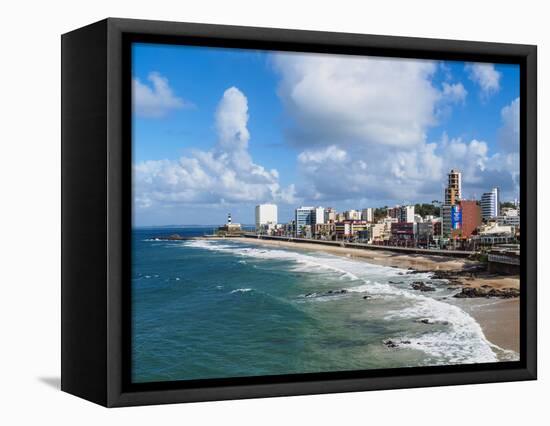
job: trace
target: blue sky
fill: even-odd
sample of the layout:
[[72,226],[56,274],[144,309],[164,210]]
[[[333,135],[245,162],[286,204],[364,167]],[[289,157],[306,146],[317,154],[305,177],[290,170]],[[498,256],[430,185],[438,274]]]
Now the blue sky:
[[427,61],[303,54],[182,46],[136,44],[133,48],[133,132],[135,225],[196,224],[215,224],[223,222],[228,211],[241,223],[253,223],[253,206],[260,202],[274,202],[279,205],[280,221],[290,220],[294,208],[299,205],[333,206],[339,210],[441,200],[446,173],[453,167],[464,171],[464,197],[476,198],[493,186],[500,186],[506,200],[518,197],[519,145],[519,67],[512,65]]

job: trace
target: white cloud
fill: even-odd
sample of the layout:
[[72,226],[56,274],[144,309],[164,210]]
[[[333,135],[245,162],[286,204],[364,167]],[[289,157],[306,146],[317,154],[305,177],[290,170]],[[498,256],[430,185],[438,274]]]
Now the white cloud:
[[[278,93],[290,117],[287,140],[298,149],[298,169],[303,179],[297,190],[300,197],[329,204],[354,203],[358,200],[371,200],[376,203],[442,199],[447,172],[452,168],[462,169],[468,196],[479,195],[494,185],[500,185],[504,191],[513,191],[514,173],[511,167],[512,158],[490,155],[487,142],[474,139],[467,141],[445,137],[435,142],[427,140],[428,130],[451,112],[451,104],[465,103],[468,93],[462,82],[445,81],[437,88],[434,83],[437,64],[430,61],[403,60],[319,55],[277,54],[274,58],[275,69],[282,75]],[[489,93],[498,90],[500,74],[491,67],[469,65],[481,86]]]
[[486,63],[475,63],[471,64],[468,64],[464,67],[469,74],[469,78],[480,86],[482,92],[482,97],[487,97],[499,91],[500,87],[500,83],[501,73],[496,70],[494,64]]
[[248,105],[246,96],[237,88],[231,87],[225,91],[216,111],[216,127],[218,134],[218,144],[210,151],[195,150],[192,155],[181,157],[178,161],[169,160],[147,161],[136,164],[134,170],[135,197],[138,208],[155,208],[182,203],[187,204],[217,205],[228,203],[254,203],[264,201],[271,201],[287,203],[294,201],[295,190],[293,184],[283,189],[279,183],[279,175],[276,169],[268,170],[262,166],[254,163],[248,151],[248,144],[250,137],[247,127],[248,117]]
[[468,92],[464,87],[462,83],[458,83],[452,84],[445,82],[442,83],[443,90],[442,92],[444,97],[451,101],[451,102],[464,103]]
[[138,116],[152,118],[162,117],[172,110],[193,106],[192,104],[174,95],[167,79],[157,72],[150,72],[147,78],[151,85],[143,83],[137,78],[133,78],[133,107],[134,111]]
[[501,113],[502,126],[499,131],[499,146],[506,151],[519,151],[520,131],[520,119],[519,115],[520,111],[520,101],[519,96],[508,105],[502,108]]
[[279,95],[292,119],[289,137],[291,143],[301,149],[298,159],[298,168],[305,182],[297,188],[299,196],[327,202],[358,199],[389,200],[433,199],[433,195],[442,191],[448,161],[438,150],[438,144],[428,143],[426,135],[431,126],[436,125],[443,109],[450,113],[450,104],[465,102],[467,92],[462,83],[444,82],[439,90],[433,83],[435,73],[438,69],[437,63],[428,61],[316,55],[277,54],[274,59],[275,66],[281,77]]
[[431,84],[431,78],[438,68],[435,62],[423,61],[330,55],[296,54],[275,54],[273,62],[281,77],[278,93],[291,117],[289,136],[292,143],[299,146],[340,144],[338,145],[379,145],[409,147],[425,141],[426,129],[436,123],[435,114],[436,104],[443,95]]
[[247,128],[248,116],[248,103],[247,99],[241,91],[234,87],[232,87],[226,90],[218,106],[216,113],[216,127],[218,131],[220,147],[230,149],[240,149],[242,150],[247,148],[250,136]]
[[505,198],[516,198],[519,190],[519,152],[491,154],[487,142],[474,139],[468,142],[464,141],[460,138],[450,139],[444,134],[440,144],[440,151],[443,161],[446,165],[445,170],[452,168],[458,169],[462,171],[464,196],[469,198],[474,197],[479,198],[482,193],[495,186],[499,186]]

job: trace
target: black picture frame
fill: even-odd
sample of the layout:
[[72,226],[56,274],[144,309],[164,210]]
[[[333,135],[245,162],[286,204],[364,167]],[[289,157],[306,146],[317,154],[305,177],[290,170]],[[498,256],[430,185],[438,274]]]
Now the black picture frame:
[[[62,390],[107,407],[262,397],[527,380],[536,380],[537,324],[537,184],[537,46],[525,45],[274,29],[110,18],[62,35],[62,312],[61,383]],[[130,383],[130,330],[131,180],[131,85],[130,46],[132,42],[143,42],[360,55],[520,64],[520,163],[521,187],[520,360],[516,362],[289,375],[134,384]]]

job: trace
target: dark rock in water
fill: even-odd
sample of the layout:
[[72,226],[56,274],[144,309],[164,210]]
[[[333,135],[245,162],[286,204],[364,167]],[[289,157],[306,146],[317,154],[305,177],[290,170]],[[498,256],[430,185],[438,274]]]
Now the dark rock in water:
[[388,281],[390,284],[402,284],[405,282],[401,281],[390,281],[392,280]]
[[456,298],[477,298],[482,297],[489,298],[493,297],[498,298],[512,298],[519,297],[520,293],[519,289],[511,288],[496,289],[485,285],[479,288],[472,288],[468,287],[464,288],[458,293],[453,296]]
[[435,288],[425,284],[424,282],[420,281],[416,281],[411,284],[411,287],[415,290],[424,291],[422,292],[431,291],[435,291]]
[[403,340],[399,341],[399,343],[390,339],[387,339],[383,341],[383,343],[384,345],[389,348],[398,348],[400,344],[406,345],[411,344],[411,341],[409,340]]
[[304,296],[307,297],[311,297],[317,295],[314,293],[308,293]]
[[431,320],[427,318],[423,318],[416,321],[419,323],[428,324],[432,324],[435,323]]
[[178,240],[182,240],[186,238],[178,234],[171,234],[173,235],[157,237],[156,239],[163,240],[173,240],[177,241]]
[[402,272],[398,272],[398,275],[406,275]]
[[344,294],[348,293],[348,290],[344,289],[341,289],[337,290],[329,290],[322,295],[326,295],[329,296],[332,295]]
[[362,297],[364,300],[369,299],[373,297],[369,295],[365,295]]

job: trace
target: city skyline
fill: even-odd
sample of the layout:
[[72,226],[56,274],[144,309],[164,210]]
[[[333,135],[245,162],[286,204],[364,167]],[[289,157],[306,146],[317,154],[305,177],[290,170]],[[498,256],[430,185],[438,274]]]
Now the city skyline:
[[421,203],[443,199],[446,173],[454,167],[463,172],[463,199],[478,199],[495,186],[500,188],[503,201],[518,199],[519,145],[519,70],[515,66],[501,65],[302,54],[174,46],[138,45],[134,46],[134,220],[134,225],[217,224],[230,212],[244,224],[254,224],[254,206],[263,203],[277,203],[281,223],[290,220],[297,205],[335,207],[339,210]]

